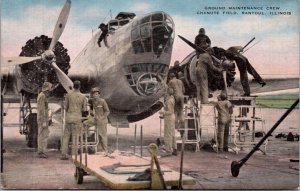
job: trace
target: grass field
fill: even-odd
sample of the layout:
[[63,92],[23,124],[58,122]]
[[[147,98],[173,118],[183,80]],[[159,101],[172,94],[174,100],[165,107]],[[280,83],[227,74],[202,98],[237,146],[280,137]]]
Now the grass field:
[[[262,107],[273,108],[278,108],[282,109],[284,108],[288,108],[297,100],[295,99],[299,99],[299,94],[292,93],[294,94],[286,94],[274,95],[270,95],[260,96],[256,98],[256,104],[262,106]],[[299,108],[299,103],[296,108],[300,109]]]

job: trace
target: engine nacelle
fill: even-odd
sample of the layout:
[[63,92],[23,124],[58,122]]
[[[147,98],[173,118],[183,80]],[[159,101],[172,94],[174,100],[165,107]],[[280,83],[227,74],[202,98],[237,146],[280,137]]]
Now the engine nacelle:
[[[195,84],[195,76],[191,76],[191,71],[195,70],[195,62],[197,62],[196,52],[195,51],[190,54],[178,65],[171,68],[169,73],[174,72],[176,76],[177,74],[178,79],[182,80],[183,83],[185,87],[186,96],[187,95],[191,97],[196,97],[196,92],[197,92]],[[221,73],[216,73],[213,71],[208,71],[208,84],[209,88],[211,91],[222,90],[224,89],[224,82],[223,77]],[[213,64],[217,67],[219,68],[223,67],[226,68],[227,74],[226,78],[227,86],[231,86],[231,85],[235,78],[235,65],[234,63],[227,60],[223,60],[222,64],[214,62]],[[221,55],[221,53],[220,53],[223,49],[216,47],[214,47],[215,56],[219,59],[220,59]]]
[[[41,87],[44,81],[50,82],[56,87],[60,86],[60,87],[55,89],[56,94],[59,93],[64,93],[64,89],[59,85],[58,79],[54,70],[49,62],[47,62],[43,59],[38,60],[20,65],[20,66],[16,67],[15,71],[18,77],[18,81],[17,85],[19,90],[26,93],[36,95]],[[30,57],[35,56],[41,56],[49,47],[52,39],[44,35],[39,36],[41,37],[36,37],[27,41],[25,46],[22,49],[20,56],[26,56]],[[57,66],[65,73],[67,74],[68,70],[70,67],[70,58],[67,52],[67,49],[64,48],[62,43],[58,42],[53,50],[55,57]]]

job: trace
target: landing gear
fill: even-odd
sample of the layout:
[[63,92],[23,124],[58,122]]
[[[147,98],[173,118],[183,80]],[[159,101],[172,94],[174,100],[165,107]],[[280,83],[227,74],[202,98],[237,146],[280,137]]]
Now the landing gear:
[[37,142],[38,132],[37,115],[36,113],[30,113],[25,119],[25,124],[27,131],[27,136],[26,134],[27,142],[27,146],[33,148],[37,148]]

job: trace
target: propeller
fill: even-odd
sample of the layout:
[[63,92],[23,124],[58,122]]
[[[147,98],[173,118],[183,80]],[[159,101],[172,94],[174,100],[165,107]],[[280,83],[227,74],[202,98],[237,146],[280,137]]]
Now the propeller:
[[51,42],[49,47],[41,56],[35,57],[19,57],[1,58],[1,64],[2,64],[6,66],[16,66],[22,64],[23,64],[37,60],[41,60],[40,59],[49,64],[51,64],[55,71],[59,81],[67,92],[70,92],[73,86],[73,84],[69,77],[57,66],[56,61],[55,55],[53,51],[53,50],[64,30],[69,14],[71,6],[71,0],[66,0],[64,5],[61,11],[55,26],[53,33]]
[[5,67],[14,66],[30,62],[35,61],[41,59],[41,56],[33,57],[23,57],[19,56],[21,57],[1,57],[1,65]]
[[53,50],[53,49],[58,41],[64,29],[67,22],[68,17],[70,10],[71,5],[71,1],[70,0],[66,0],[66,1],[62,9],[54,29],[51,43],[49,47],[49,50]]
[[68,93],[71,92],[73,85],[73,83],[69,77],[57,66],[55,62],[51,62],[53,63],[51,64],[53,67],[55,71],[59,81],[64,88]]

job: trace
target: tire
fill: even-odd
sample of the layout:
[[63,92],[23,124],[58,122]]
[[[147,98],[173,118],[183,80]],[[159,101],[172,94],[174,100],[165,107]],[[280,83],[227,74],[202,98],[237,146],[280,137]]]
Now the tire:
[[25,120],[25,125],[26,125],[28,130],[27,141],[27,146],[33,148],[37,148],[37,144],[38,130],[37,117],[37,113],[32,113],[28,115]]

